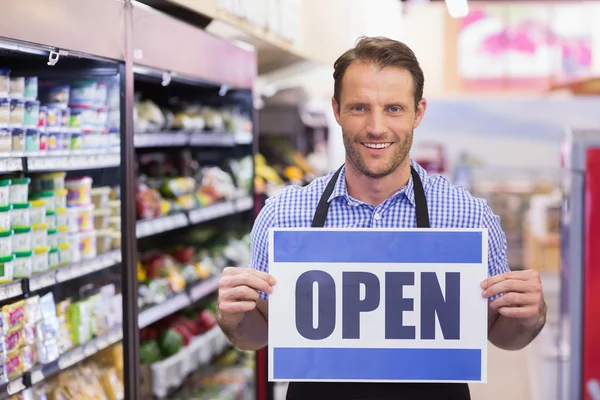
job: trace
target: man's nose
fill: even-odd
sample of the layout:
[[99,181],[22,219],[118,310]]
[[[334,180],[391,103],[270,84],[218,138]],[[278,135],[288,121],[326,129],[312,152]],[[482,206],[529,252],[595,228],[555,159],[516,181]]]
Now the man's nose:
[[366,130],[367,134],[374,136],[380,136],[384,134],[386,130],[386,120],[384,115],[380,112],[372,112],[370,115]]

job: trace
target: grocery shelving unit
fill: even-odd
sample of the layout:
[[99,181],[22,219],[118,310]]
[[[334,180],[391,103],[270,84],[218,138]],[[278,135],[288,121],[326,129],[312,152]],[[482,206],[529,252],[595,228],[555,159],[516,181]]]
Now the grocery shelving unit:
[[[8,151],[0,151],[0,180],[29,178],[33,181],[54,172],[62,172],[67,179],[90,177],[94,187],[111,187],[112,218],[119,217],[109,247],[95,253],[0,284],[0,305],[3,318],[2,344],[7,348],[6,338],[25,326],[11,327],[10,305],[28,303],[17,310],[29,319],[38,298],[43,302],[52,297],[57,311],[66,299],[78,304],[93,304],[93,318],[106,317],[111,323],[90,325],[92,331],[50,357],[46,353],[52,337],[20,343],[15,371],[0,373],[0,399],[4,399],[44,383],[85,360],[92,359],[115,344],[123,343],[119,370],[123,373],[123,398],[130,399],[165,396],[178,388],[189,373],[208,363],[228,346],[225,336],[215,327],[195,336],[182,351],[150,365],[151,372],[165,377],[165,382],[147,382],[140,364],[140,329],[147,329],[176,313],[199,303],[208,305],[217,288],[219,267],[232,264],[234,256],[216,260],[207,274],[187,282],[180,291],[169,285],[162,299],[153,303],[141,300],[140,289],[148,282],[139,282],[139,262],[143,252],[190,241],[186,236],[206,226],[225,231],[252,223],[254,216],[253,173],[243,181],[235,171],[215,170],[224,164],[253,159],[256,133],[253,127],[252,90],[256,74],[256,54],[208,34],[201,29],[134,1],[61,0],[61,12],[46,13],[47,3],[43,0],[6,4],[0,16],[0,149],[5,130],[24,129],[23,144],[29,146],[29,128],[41,135],[59,134],[39,122],[28,128],[10,120],[4,125],[1,100],[5,97],[17,98],[19,93],[2,94],[6,67],[12,77],[37,77],[40,106],[54,107],[48,100],[47,87],[67,86],[72,99],[86,93],[80,82],[95,82],[95,99],[102,97],[105,82],[114,102],[89,105],[66,101],[60,106],[71,111],[71,118],[55,131],[78,139],[77,146],[12,148]],[[171,122],[149,129],[140,130],[137,97],[139,93],[163,107],[181,113],[187,104],[199,104],[219,110],[226,106],[245,116],[246,125],[174,126]],[[139,192],[142,182],[159,194],[170,181],[170,188],[182,186],[177,179],[193,183],[192,202],[184,202],[175,195],[158,200],[159,208],[147,206]],[[222,171],[232,178],[228,187],[209,198],[199,189],[214,189],[202,167],[211,167],[218,184],[228,182]],[[41,322],[68,320],[72,325],[75,312],[70,307],[66,316],[41,313]],[[172,166],[168,176],[156,172],[156,166]],[[94,110],[93,129],[79,123],[90,119],[90,109]],[[77,236],[88,237],[80,217]],[[24,363],[28,351],[37,356],[35,362]],[[72,202],[69,196],[69,206],[87,208],[88,204]],[[35,194],[30,184],[28,205]],[[114,113],[106,118],[104,106]],[[144,161],[155,159],[151,168]],[[103,290],[114,288],[109,297]],[[112,307],[106,311],[102,299]],[[88,324],[78,319],[81,326]]]

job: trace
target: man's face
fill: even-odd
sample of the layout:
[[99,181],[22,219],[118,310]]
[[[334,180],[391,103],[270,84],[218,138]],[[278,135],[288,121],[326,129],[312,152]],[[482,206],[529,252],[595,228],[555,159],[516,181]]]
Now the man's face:
[[393,67],[379,68],[373,64],[355,61],[348,68],[343,79],[339,106],[333,98],[332,104],[337,122],[342,127],[343,139],[348,159],[359,172],[371,178],[382,178],[394,172],[409,159],[408,155],[412,145],[413,131],[420,123],[426,108],[426,102],[423,98],[415,108],[413,79],[409,71],[403,68]]

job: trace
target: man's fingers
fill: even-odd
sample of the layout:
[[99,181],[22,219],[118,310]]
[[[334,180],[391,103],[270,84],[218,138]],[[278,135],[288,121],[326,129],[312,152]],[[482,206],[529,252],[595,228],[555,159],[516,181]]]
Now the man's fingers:
[[244,313],[253,310],[256,306],[256,302],[250,301],[227,301],[220,304],[219,308],[222,314],[231,314]]
[[525,307],[502,307],[497,310],[502,315],[509,318],[528,319],[534,318],[539,315],[539,310],[537,306],[529,306]]
[[521,271],[510,271],[500,274],[492,276],[488,278],[481,282],[481,288],[485,289],[500,282],[507,280],[519,280],[523,281],[534,280],[539,280],[539,273],[535,270],[525,270]]
[[252,275],[258,277],[258,278],[267,282],[272,286],[276,284],[276,279],[269,274],[252,268],[230,267],[226,267],[223,271],[222,276],[228,277],[242,275]]
[[265,293],[271,293],[272,291],[271,285],[266,281],[252,274],[240,274],[228,278],[224,284],[226,288],[233,288],[241,286],[246,286],[250,288],[255,290],[259,290]]
[[260,297],[259,293],[255,290],[246,286],[240,286],[236,287],[227,289],[220,293],[220,297],[224,300],[229,301],[257,301]]
[[265,281],[269,283],[273,287],[276,283],[276,279],[271,275],[267,273],[251,268],[249,268],[249,272],[260,279]]
[[482,296],[486,298],[492,297],[504,293],[508,293],[513,292],[522,293],[531,292],[535,291],[535,286],[531,282],[527,281],[510,279],[511,280],[507,280],[501,281],[493,285],[488,287],[483,291]]
[[512,293],[507,293],[500,297],[490,302],[489,307],[492,309],[499,309],[509,307],[526,307],[531,305],[535,305],[539,303],[539,296],[534,293],[522,293],[510,292]]

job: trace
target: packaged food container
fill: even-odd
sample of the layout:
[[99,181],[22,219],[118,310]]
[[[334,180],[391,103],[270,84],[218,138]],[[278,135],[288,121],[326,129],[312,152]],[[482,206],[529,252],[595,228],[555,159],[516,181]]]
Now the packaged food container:
[[46,222],[46,208],[45,204],[43,200],[30,200],[30,224],[32,225],[44,223]]
[[10,74],[11,70],[7,68],[0,68],[0,97],[8,97],[10,93]]
[[119,216],[111,216],[109,219],[109,228],[113,230],[120,231],[121,231],[121,217]]
[[62,265],[67,265],[71,263],[71,249],[69,244],[67,243],[62,243],[58,245],[59,263],[62,267]]
[[108,98],[109,86],[107,82],[97,82],[96,90],[95,94],[95,105],[100,106],[107,106]]
[[9,198],[11,204],[23,203],[27,203],[28,199],[28,190],[31,179],[29,178],[13,178],[10,185],[9,192]]
[[14,268],[13,273],[15,279],[24,278],[30,277],[32,273],[32,258],[33,252],[30,250],[23,252],[15,252],[14,255],[15,257],[13,263]]
[[25,151],[32,153],[38,153],[40,150],[40,134],[38,130],[33,128],[31,129],[26,129],[25,134]]
[[25,150],[25,131],[21,128],[13,128],[11,132],[12,144],[12,153],[18,152],[17,153],[26,151]]
[[48,255],[48,264],[50,269],[52,269],[57,268],[60,264],[59,249],[57,248],[50,248]]
[[43,129],[47,127],[48,110],[48,106],[41,106],[39,107],[38,120],[38,125],[37,125],[39,129]]
[[49,257],[48,259],[49,247],[43,247],[41,248],[37,248],[33,250],[32,269],[32,274],[36,274],[45,272],[49,270]]
[[95,127],[96,115],[96,109],[89,107],[71,107],[70,123],[70,127],[75,128],[87,130],[91,130]]
[[25,83],[25,78],[23,77],[11,77],[10,80],[10,89],[9,96],[12,98],[19,99],[23,99],[24,97]]
[[92,80],[85,80],[76,82],[71,85],[70,98],[70,105],[73,106],[88,106],[88,107],[96,105],[96,94],[98,85],[96,81]]
[[80,262],[82,259],[82,255],[80,239],[80,233],[69,233],[69,244],[71,252],[71,262],[74,263]]
[[13,232],[14,231],[11,230],[7,231],[1,231],[0,234],[0,257],[10,256],[13,252],[13,247],[12,243],[13,239]]
[[39,151],[44,152],[48,150],[48,133],[44,130],[39,130]]
[[14,127],[23,127],[24,121],[24,101],[19,99],[11,98],[10,120],[10,124]]
[[95,208],[93,204],[89,204],[87,205],[83,205],[78,207],[79,212],[78,219],[79,231],[86,231],[94,229],[94,210]]
[[8,204],[10,205],[0,206],[0,231],[7,231],[11,229],[11,215],[12,205]]
[[57,131],[48,131],[47,134],[47,150],[49,151],[53,151],[62,150],[63,144],[62,145],[63,136],[61,132]]
[[67,226],[70,233],[80,232],[79,231],[79,216],[80,212],[78,206],[73,206],[75,207],[69,207],[67,210]]
[[35,128],[38,126],[39,118],[39,114],[40,102],[36,100],[27,100],[24,104],[24,124],[23,122],[24,127],[31,127]]
[[36,100],[38,97],[38,78],[36,77],[25,77],[24,82],[24,98],[28,100]]
[[113,237],[112,234],[112,230],[109,229],[97,230],[96,242],[96,246],[98,254],[103,254],[109,252],[112,248],[112,241]]
[[81,232],[79,234],[79,246],[82,260],[87,260],[95,258],[97,256],[96,239],[96,230],[91,230],[93,231]]
[[113,231],[112,234],[112,248],[115,249],[120,249],[121,247],[121,232],[119,231]]
[[61,133],[61,150],[70,150],[71,148],[71,132],[67,130],[63,130]]
[[67,206],[86,205],[91,203],[91,198],[92,178],[88,177],[83,177],[79,178],[67,179],[65,182],[65,186],[68,190],[67,201]]
[[106,128],[108,124],[108,108],[103,106],[104,107],[98,107],[96,110],[96,126],[99,128]]
[[0,96],[0,125],[8,125],[10,122],[10,116],[11,102],[9,98],[1,98]]
[[26,252],[32,249],[31,242],[32,244],[31,233],[31,227],[23,227],[21,228],[15,228],[13,232],[12,239],[13,239],[12,244],[12,251],[16,253],[21,252]]
[[99,209],[107,207],[110,200],[111,187],[105,186],[103,187],[97,187],[91,189],[91,195],[92,201],[97,209]]
[[56,209],[56,226],[59,227],[63,226],[68,228],[69,225],[68,212],[67,208],[62,208],[62,207]]
[[47,173],[34,176],[31,182],[30,192],[36,192],[53,191],[57,190],[64,189],[64,184],[66,173],[64,172],[55,172],[51,173]]
[[48,229],[47,232],[48,245],[50,248],[54,248],[58,247],[58,231],[55,229]]
[[71,135],[70,144],[71,142],[70,149],[73,150],[79,150],[83,148],[82,141],[82,135],[80,131],[73,131],[72,130]]
[[70,243],[69,238],[69,234],[68,227],[64,226],[58,226],[57,229],[57,242],[59,246],[62,244],[68,244]]
[[111,210],[107,208],[102,208],[104,209],[96,209],[93,211],[94,219],[94,228],[97,229],[104,229],[109,228],[109,224],[111,215]]
[[0,207],[9,205],[10,203],[10,190],[11,180],[9,179],[0,179]]
[[112,200],[108,202],[108,207],[111,211],[111,215],[116,216],[120,216],[121,214],[121,201],[119,200]]
[[10,128],[6,127],[0,127],[0,153],[10,153],[12,149],[12,131]]
[[45,222],[47,225],[49,230],[52,229],[56,230],[57,226],[57,216],[56,211],[46,211],[45,216]]
[[56,106],[49,106],[47,109],[47,126],[49,129],[52,128],[58,128],[61,126],[62,122],[62,110],[60,107]]
[[31,248],[35,249],[49,246],[48,245],[48,229],[46,224],[38,224],[32,225],[31,238]]
[[45,82],[44,85],[39,87],[40,94],[40,98],[42,103],[62,108],[67,108],[69,102],[70,90],[70,86],[66,85],[58,84],[50,82]]
[[66,208],[67,206],[67,200],[68,190],[66,189],[59,189],[55,190],[55,199],[56,201],[55,206],[57,209],[60,208]]
[[30,227],[30,203],[18,203],[16,204],[12,204],[11,219],[11,228]]
[[0,257],[0,283],[11,282],[14,278],[14,261],[15,255],[11,254],[7,256]]
[[45,191],[43,192],[35,192],[30,194],[29,197],[30,200],[42,200],[45,205],[46,211],[55,211],[56,207],[55,191]]
[[62,109],[61,116],[61,127],[66,128],[70,126],[70,118],[71,112],[69,108],[64,108],[66,109]]

